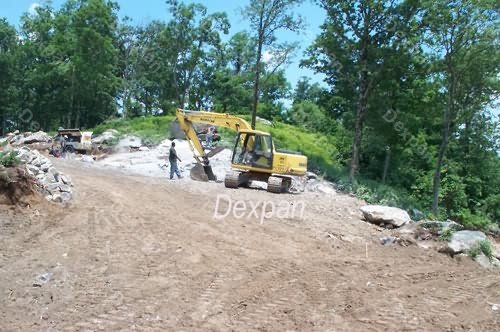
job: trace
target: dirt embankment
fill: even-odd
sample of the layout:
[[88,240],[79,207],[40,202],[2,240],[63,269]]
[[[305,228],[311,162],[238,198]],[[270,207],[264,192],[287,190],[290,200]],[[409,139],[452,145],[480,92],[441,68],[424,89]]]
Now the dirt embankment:
[[[500,302],[500,272],[483,269],[470,259],[454,259],[434,251],[416,247],[380,246],[380,238],[391,232],[362,221],[358,210],[362,202],[345,195],[336,194],[304,193],[296,195],[274,195],[262,190],[229,190],[219,183],[195,183],[186,179],[179,181],[133,175],[116,170],[105,170],[73,161],[57,161],[56,166],[71,177],[75,186],[74,199],[71,207],[46,213],[33,207],[21,214],[0,207],[0,320],[1,330],[41,331],[135,330],[148,331],[361,331],[493,331],[499,327],[499,311],[494,309]],[[286,209],[304,203],[303,214],[286,215]],[[270,214],[271,204],[283,207],[282,214]],[[234,213],[235,203],[241,208]],[[261,212],[268,216],[261,220]]]

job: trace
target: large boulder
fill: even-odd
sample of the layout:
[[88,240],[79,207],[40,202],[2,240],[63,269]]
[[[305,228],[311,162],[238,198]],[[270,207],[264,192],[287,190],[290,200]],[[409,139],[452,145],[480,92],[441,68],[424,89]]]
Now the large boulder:
[[453,233],[451,238],[448,244],[448,248],[451,254],[465,253],[473,247],[479,242],[487,239],[485,234],[483,232],[477,231],[464,230]]
[[390,224],[396,227],[399,227],[411,221],[409,214],[403,210],[398,208],[378,205],[368,205],[360,208],[361,212],[362,212],[365,219],[366,220],[372,223],[379,224]]

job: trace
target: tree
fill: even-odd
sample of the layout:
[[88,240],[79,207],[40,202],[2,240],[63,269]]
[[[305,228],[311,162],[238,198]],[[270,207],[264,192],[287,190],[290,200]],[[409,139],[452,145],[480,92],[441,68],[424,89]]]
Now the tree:
[[0,19],[0,135],[4,135],[7,129],[7,120],[11,120],[19,106],[19,94],[20,96],[19,75],[20,69],[18,65],[19,61],[18,57],[19,55],[18,51],[19,49],[17,41],[17,33],[14,27],[10,26],[5,19]]
[[464,112],[479,112],[489,103],[491,98],[498,95],[498,90],[494,89],[490,83],[497,81],[499,59],[491,54],[497,54],[498,49],[496,23],[496,12],[493,7],[488,8],[489,2],[473,0],[447,0],[438,2],[427,1],[424,21],[426,28],[424,40],[436,61],[435,78],[442,80],[445,99],[445,105],[442,116],[441,136],[433,180],[433,194],[432,211],[437,214],[440,194],[441,172],[451,137],[461,123],[459,119]]
[[341,113],[351,112],[355,114],[353,124],[354,130],[349,176],[353,183],[358,175],[364,124],[373,96],[373,92],[381,82],[388,59],[389,54],[387,50],[393,42],[402,42],[415,13],[415,8],[408,5],[406,1],[401,2],[380,0],[345,1],[321,0],[320,4],[327,13],[327,18],[322,27],[322,32],[308,51],[309,57],[303,64],[327,75],[327,81],[333,93],[341,98],[337,100]]
[[118,68],[122,82],[120,93],[120,97],[122,101],[123,115],[124,117],[128,117],[134,113],[132,111],[133,103],[132,99],[134,94],[133,89],[134,88],[135,68],[134,64],[137,60],[136,44],[137,28],[131,24],[131,20],[129,17],[125,17],[119,25],[117,29],[116,47],[119,53],[118,59]]
[[[168,62],[164,67],[167,71],[162,82],[164,89],[174,84],[178,107],[183,107],[187,104],[192,104],[188,97],[193,94],[190,90],[198,88],[194,83],[199,81],[202,62],[210,61],[209,54],[210,49],[221,47],[220,31],[227,35],[230,26],[226,14],[219,12],[208,14],[206,7],[200,4],[184,4],[174,0],[168,0],[169,10],[173,18],[168,24],[160,36],[159,45],[164,52],[161,56]],[[194,95],[199,95],[195,91]]]
[[269,48],[269,52],[274,56],[274,68],[271,72],[275,71],[278,67],[287,61],[292,53],[296,45],[287,43],[278,43],[276,37],[276,32],[280,30],[286,30],[294,32],[299,32],[303,27],[303,21],[301,17],[294,14],[291,9],[303,2],[300,0],[251,0],[249,5],[244,9],[243,14],[250,22],[250,26],[255,33],[257,51],[256,52],[253,94],[252,115],[251,126],[255,128],[260,89],[260,78],[263,70],[262,65],[262,58],[264,47]]
[[323,96],[325,92],[318,82],[311,84],[310,82],[310,78],[306,77],[301,77],[297,83],[293,96],[293,104],[301,102],[306,101],[312,102],[318,104],[322,102]]

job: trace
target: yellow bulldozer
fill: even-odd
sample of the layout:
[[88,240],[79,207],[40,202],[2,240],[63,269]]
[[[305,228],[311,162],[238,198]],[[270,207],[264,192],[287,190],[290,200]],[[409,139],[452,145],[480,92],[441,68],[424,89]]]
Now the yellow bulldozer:
[[218,127],[230,128],[236,132],[236,137],[231,162],[232,171],[226,174],[224,181],[226,187],[231,188],[246,187],[253,181],[260,181],[267,182],[267,191],[275,193],[289,192],[292,182],[291,176],[304,176],[307,171],[307,157],[295,152],[276,150],[271,134],[263,131],[253,130],[246,120],[229,114],[200,111],[193,111],[177,109],[176,114],[176,123],[184,133],[190,145],[197,163],[191,172],[191,177],[198,180],[217,180],[210,165],[209,158],[218,153],[221,149],[206,150],[193,124],[203,124]]

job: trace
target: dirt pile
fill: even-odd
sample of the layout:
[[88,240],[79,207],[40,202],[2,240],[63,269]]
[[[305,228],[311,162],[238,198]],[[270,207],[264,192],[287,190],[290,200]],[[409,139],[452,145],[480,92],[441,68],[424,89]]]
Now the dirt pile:
[[23,167],[6,167],[0,166],[0,204],[23,205],[21,206],[29,205],[36,191],[36,182],[27,172]]

